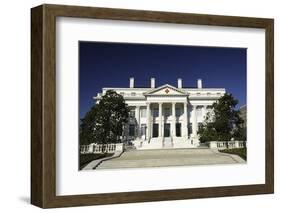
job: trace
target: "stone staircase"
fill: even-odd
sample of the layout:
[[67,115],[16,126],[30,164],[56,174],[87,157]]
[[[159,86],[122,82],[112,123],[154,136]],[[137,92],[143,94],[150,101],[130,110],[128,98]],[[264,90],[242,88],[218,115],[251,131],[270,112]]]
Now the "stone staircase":
[[173,148],[173,142],[171,137],[167,137],[163,138],[163,148]]
[[151,138],[150,141],[146,140],[138,140],[132,142],[137,150],[158,149],[163,149],[182,148],[198,148],[199,143],[195,143],[195,141],[190,139],[177,137],[161,137],[157,138]]
[[143,141],[141,145],[138,149],[142,150],[147,149],[161,149],[162,147],[162,142],[161,138],[151,138],[149,142],[148,140]]
[[173,148],[197,148],[198,146],[197,144],[193,143],[194,142],[190,140],[192,139],[188,139],[183,137],[178,138],[180,137],[174,137],[173,140]]

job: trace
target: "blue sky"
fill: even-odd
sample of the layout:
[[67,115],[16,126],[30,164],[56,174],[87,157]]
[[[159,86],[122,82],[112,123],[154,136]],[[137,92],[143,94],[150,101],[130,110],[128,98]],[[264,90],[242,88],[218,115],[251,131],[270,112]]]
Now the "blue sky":
[[203,87],[210,88],[226,88],[227,92],[232,93],[235,98],[239,100],[238,107],[246,104],[246,64],[247,50],[243,48],[202,47],[196,46],[161,45],[149,44],[114,43],[106,42],[89,42],[79,41],[79,98],[80,118],[82,118],[95,102],[92,97],[101,91],[102,87],[129,87],[129,77],[135,77],[135,87],[150,87],[150,77],[156,78],[156,86],[160,86],[167,83],[172,85],[177,86],[177,78],[182,78],[184,87],[196,87],[197,79],[201,78],[203,82]]

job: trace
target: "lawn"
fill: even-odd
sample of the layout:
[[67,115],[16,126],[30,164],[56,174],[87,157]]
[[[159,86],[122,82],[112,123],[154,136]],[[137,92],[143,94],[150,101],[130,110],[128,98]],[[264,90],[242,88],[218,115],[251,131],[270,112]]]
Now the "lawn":
[[233,149],[229,149],[219,150],[221,152],[231,154],[235,154],[239,156],[245,160],[246,162],[247,158],[247,149],[245,148],[237,148]]
[[113,156],[114,153],[110,153],[96,154],[91,153],[89,154],[81,154],[79,157],[79,168],[80,170],[84,167],[89,163],[94,160],[95,160],[107,157]]

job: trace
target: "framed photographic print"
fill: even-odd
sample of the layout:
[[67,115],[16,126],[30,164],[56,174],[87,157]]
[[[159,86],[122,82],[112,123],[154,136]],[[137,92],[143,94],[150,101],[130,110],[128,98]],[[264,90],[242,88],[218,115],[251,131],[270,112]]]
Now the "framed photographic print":
[[171,200],[274,193],[274,52],[273,19],[133,10],[55,5],[42,5],[31,9],[31,59],[32,89],[31,194],[31,203],[42,208]]

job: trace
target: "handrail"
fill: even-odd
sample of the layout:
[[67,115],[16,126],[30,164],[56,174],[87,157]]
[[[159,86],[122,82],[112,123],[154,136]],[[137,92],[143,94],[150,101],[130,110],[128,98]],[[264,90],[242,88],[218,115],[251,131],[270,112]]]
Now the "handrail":
[[81,145],[80,148],[80,153],[82,154],[99,153],[115,153],[115,151],[123,151],[123,143],[119,143],[115,144],[111,143],[112,144],[99,144],[91,143],[93,144],[85,145]]

